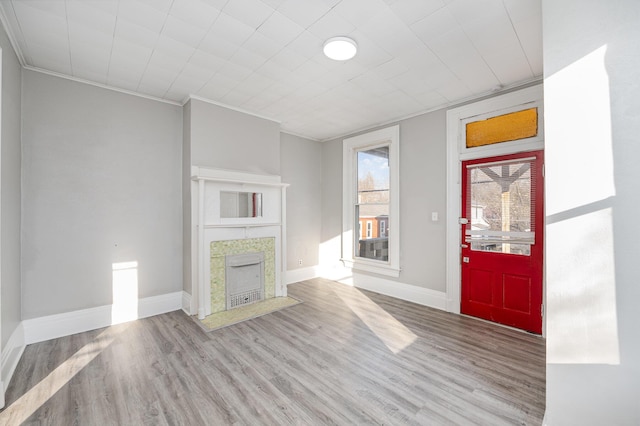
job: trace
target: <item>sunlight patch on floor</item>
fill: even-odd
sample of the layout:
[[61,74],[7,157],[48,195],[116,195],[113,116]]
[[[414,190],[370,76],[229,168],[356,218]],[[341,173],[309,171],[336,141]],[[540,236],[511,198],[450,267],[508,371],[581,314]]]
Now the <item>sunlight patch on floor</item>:
[[360,319],[387,347],[392,353],[397,354],[412,344],[417,339],[416,335],[399,321],[359,291],[357,291],[347,296],[337,294],[342,300]]
[[86,366],[108,347],[115,339],[117,332],[110,327],[98,335],[92,342],[88,343],[60,365],[46,377],[22,396],[4,410],[0,415],[0,424],[12,425],[22,424],[41,407],[54,395],[67,384]]

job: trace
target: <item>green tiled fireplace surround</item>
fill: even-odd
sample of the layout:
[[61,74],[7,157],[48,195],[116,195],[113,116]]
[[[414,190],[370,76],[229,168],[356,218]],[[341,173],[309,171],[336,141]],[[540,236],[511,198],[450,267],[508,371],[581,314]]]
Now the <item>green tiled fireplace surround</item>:
[[225,275],[225,256],[230,255],[264,252],[264,271],[265,299],[267,299],[275,297],[275,238],[270,237],[268,238],[254,238],[235,240],[215,241],[211,242],[210,247],[211,258],[210,263],[210,271],[211,281],[210,285],[211,301],[211,313],[226,311]]

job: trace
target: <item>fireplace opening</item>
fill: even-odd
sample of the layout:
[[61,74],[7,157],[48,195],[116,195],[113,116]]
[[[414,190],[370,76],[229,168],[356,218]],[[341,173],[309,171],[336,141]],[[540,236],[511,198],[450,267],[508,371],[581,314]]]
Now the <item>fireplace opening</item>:
[[264,252],[259,252],[255,253],[248,253],[225,256],[225,273],[226,307],[227,310],[264,300]]

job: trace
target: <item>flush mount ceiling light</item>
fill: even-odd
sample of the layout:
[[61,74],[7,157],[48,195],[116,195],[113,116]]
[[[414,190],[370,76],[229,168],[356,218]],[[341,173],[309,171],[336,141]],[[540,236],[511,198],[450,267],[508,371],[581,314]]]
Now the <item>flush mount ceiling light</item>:
[[357,51],[357,45],[355,41],[350,38],[340,36],[342,37],[334,37],[329,39],[324,43],[323,52],[328,58],[339,61],[343,61],[348,60],[354,57]]

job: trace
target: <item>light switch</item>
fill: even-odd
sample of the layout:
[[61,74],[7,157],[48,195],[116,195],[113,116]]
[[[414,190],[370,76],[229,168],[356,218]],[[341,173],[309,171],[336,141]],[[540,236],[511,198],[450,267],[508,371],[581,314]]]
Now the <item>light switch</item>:
[[431,220],[434,221],[438,221],[438,212],[432,212],[431,215]]

